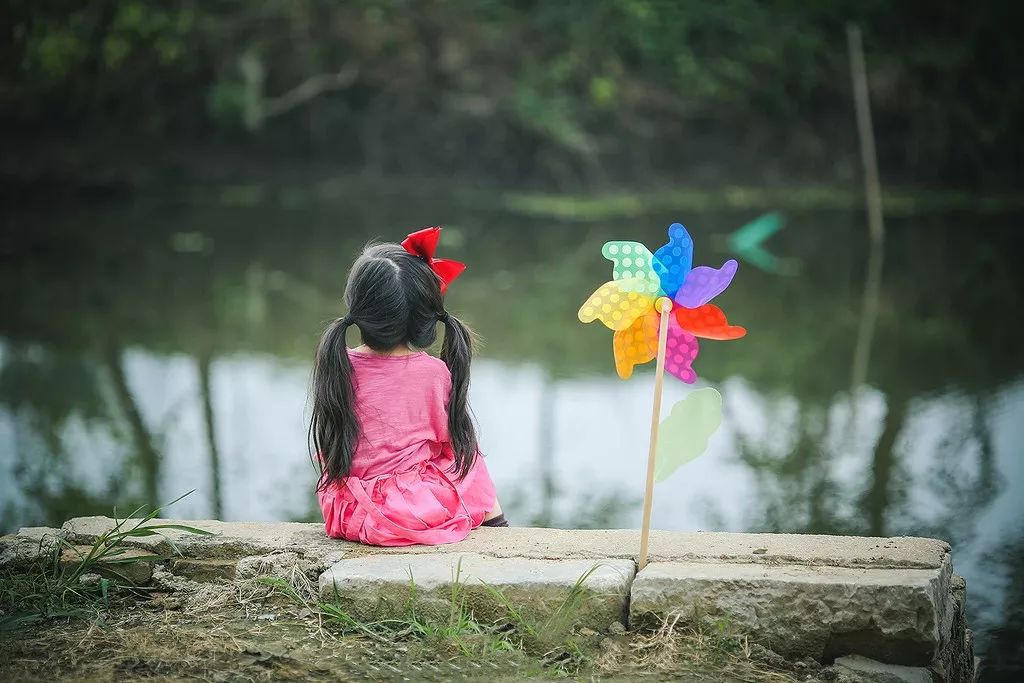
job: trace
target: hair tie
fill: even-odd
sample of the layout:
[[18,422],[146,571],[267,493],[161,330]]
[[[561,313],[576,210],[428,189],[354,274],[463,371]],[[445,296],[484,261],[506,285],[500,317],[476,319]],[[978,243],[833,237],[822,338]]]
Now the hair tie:
[[437,315],[437,319],[441,322],[445,324],[449,322],[450,317],[448,311],[443,310]]

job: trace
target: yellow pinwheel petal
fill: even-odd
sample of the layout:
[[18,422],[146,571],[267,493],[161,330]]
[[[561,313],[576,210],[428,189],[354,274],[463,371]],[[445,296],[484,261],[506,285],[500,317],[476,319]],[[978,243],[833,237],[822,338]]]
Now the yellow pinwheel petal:
[[624,330],[632,325],[635,320],[652,309],[657,291],[657,286],[647,280],[640,278],[621,279],[605,283],[594,292],[580,308],[578,314],[579,320],[585,324],[599,319],[604,325],[613,330]]

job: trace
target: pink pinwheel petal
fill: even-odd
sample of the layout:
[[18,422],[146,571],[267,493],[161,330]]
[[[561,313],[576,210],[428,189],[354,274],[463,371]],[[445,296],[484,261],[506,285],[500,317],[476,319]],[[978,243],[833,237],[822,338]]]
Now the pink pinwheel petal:
[[694,383],[697,378],[696,372],[691,367],[697,356],[699,348],[697,338],[679,327],[674,316],[670,318],[668,341],[666,352],[666,370],[671,374],[677,377],[685,383],[690,384]]

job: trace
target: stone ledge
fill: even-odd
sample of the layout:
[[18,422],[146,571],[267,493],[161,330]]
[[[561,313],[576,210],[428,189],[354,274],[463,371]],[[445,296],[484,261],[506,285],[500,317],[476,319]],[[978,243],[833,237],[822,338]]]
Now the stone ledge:
[[820,661],[839,655],[864,654],[889,663],[925,666],[932,662],[948,639],[943,631],[951,579],[948,563],[933,569],[869,569],[823,566],[766,566],[754,564],[652,563],[637,575],[631,591],[630,615],[632,624],[655,623],[678,614],[684,622],[702,621],[713,624],[723,619],[750,635],[752,639],[786,656],[801,657],[810,656]]
[[0,537],[0,566],[9,566],[14,567],[32,563],[47,555],[51,554],[59,543],[66,538],[66,534],[63,530],[47,527],[23,527],[16,533]]
[[[649,561],[675,561],[728,563],[785,564],[885,568],[930,568],[942,566],[951,549],[947,543],[933,539],[909,537],[887,538],[826,536],[821,535],[713,532],[680,533],[654,530],[651,534]],[[568,530],[513,527],[506,529],[480,528],[456,546],[418,546],[396,549],[372,549],[374,553],[400,552],[416,554],[442,552],[448,547],[456,547],[460,551],[480,553],[495,557],[522,557],[540,559],[636,559],[639,547],[639,530]]]
[[478,619],[499,621],[509,617],[501,600],[488,587],[499,591],[519,612],[537,619],[550,618],[564,603],[578,584],[581,598],[571,614],[574,623],[604,630],[614,621],[625,622],[630,587],[636,567],[631,560],[612,559],[603,561],[519,559],[515,561],[467,553],[444,554],[391,554],[341,560],[321,575],[319,582],[321,598],[344,605],[344,609],[360,619],[370,620],[405,616],[412,599],[417,611],[432,610],[444,615],[449,612],[456,581],[461,595]]
[[[327,538],[318,523],[262,523],[162,520],[153,523],[182,523],[212,532],[212,537],[162,529],[164,536],[127,538],[124,546],[163,557],[156,563],[162,577],[169,570],[217,581],[246,580],[265,574],[289,580],[320,580],[320,591],[333,600],[335,582],[345,610],[363,618],[405,610],[410,594],[409,571],[417,583],[417,609],[449,610],[453,572],[461,557],[465,597],[479,618],[505,619],[508,614],[483,583],[498,587],[513,604],[543,616],[562,603],[576,580],[595,565],[602,566],[587,580],[588,595],[574,621],[601,631],[630,609],[634,625],[678,614],[690,621],[728,619],[753,639],[794,658],[811,657],[827,662],[834,657],[860,654],[891,663],[926,666],[938,680],[968,681],[974,669],[971,639],[965,616],[966,595],[962,580],[954,580],[949,546],[942,541],[918,538],[868,538],[783,534],[684,533],[652,532],[650,565],[634,579],[639,533],[635,530],[477,529],[462,543],[430,547],[378,548]],[[70,519],[61,529],[31,528],[0,538],[0,564],[15,566],[37,560],[60,540],[84,547],[115,525],[107,516]]]
[[[184,523],[215,533],[211,538],[174,530],[163,532],[189,557],[209,559],[265,554],[280,551],[294,551],[308,556],[343,552],[352,556],[464,552],[501,558],[551,559],[636,559],[639,543],[638,530],[571,530],[528,528],[479,528],[461,543],[441,546],[412,546],[396,548],[370,547],[326,537],[321,523],[262,523],[159,519],[153,523]],[[948,560],[949,544],[933,539],[907,537],[893,538],[847,537],[794,534],[758,534],[715,532],[678,533],[653,530],[650,545],[650,562],[689,562],[778,564],[878,568],[938,568]],[[73,543],[88,543],[113,526],[113,520],[103,516],[72,518],[62,529]],[[130,539],[130,544],[167,554],[172,550],[163,538],[156,536]]]
[[[159,535],[125,539],[125,545],[145,548],[164,555],[175,554],[171,543],[186,557],[194,559],[229,559],[287,551],[295,551],[307,556],[334,555],[360,545],[325,537],[322,524],[275,522],[225,522],[217,520],[194,520],[154,519],[151,524],[183,524],[211,532],[210,536],[193,534],[182,530],[170,529],[159,530]],[[100,535],[114,527],[114,520],[104,516],[71,518],[61,529],[74,544],[85,544],[92,542]]]

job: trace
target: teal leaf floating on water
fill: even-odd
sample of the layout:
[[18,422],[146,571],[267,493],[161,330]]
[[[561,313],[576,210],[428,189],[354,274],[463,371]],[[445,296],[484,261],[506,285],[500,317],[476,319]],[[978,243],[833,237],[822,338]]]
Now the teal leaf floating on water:
[[767,272],[774,273],[783,273],[786,269],[785,264],[762,245],[765,241],[784,227],[783,217],[776,213],[768,213],[759,217],[735,231],[729,237],[729,247],[738,257]]
[[719,392],[712,388],[703,388],[694,391],[673,406],[668,417],[661,422],[656,449],[655,480],[659,482],[664,481],[682,465],[696,458],[705,452],[710,438],[722,423],[722,398]]

